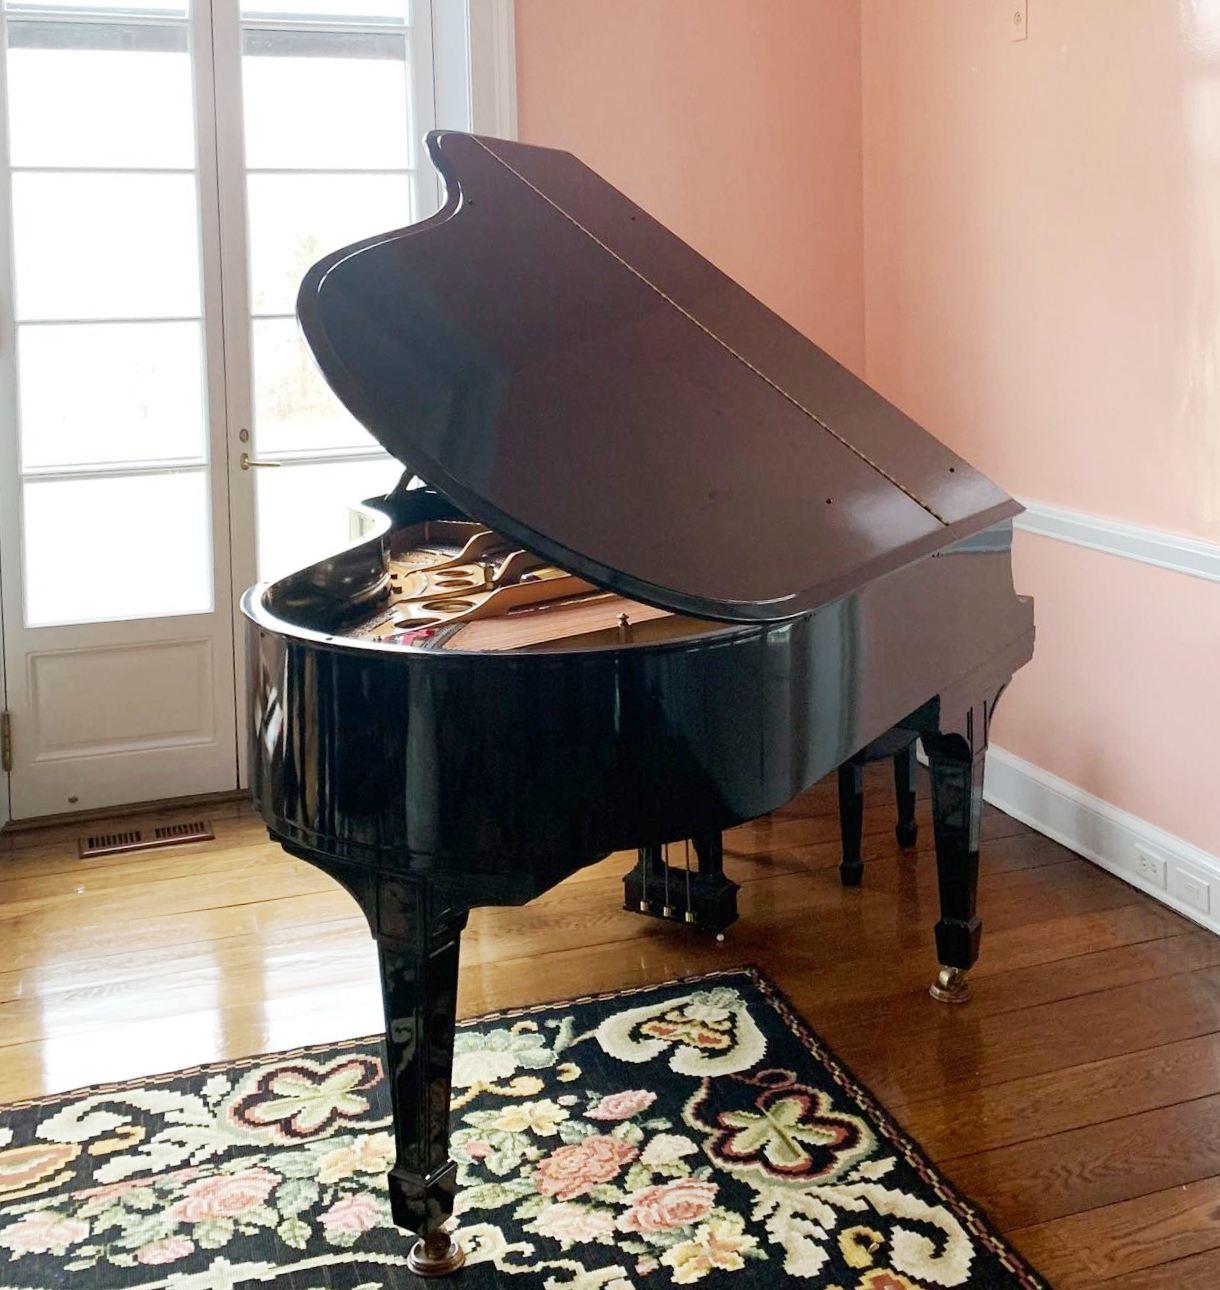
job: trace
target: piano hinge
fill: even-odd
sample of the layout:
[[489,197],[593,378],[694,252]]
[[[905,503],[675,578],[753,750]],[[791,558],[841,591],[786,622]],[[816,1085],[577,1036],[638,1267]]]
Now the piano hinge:
[[11,772],[13,765],[13,754],[11,712],[7,711],[0,712],[0,767],[5,772]]

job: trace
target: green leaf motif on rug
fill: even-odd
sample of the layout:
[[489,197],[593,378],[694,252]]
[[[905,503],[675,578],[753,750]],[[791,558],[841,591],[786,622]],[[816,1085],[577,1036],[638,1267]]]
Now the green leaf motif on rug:
[[298,1218],[292,1217],[286,1219],[277,1226],[276,1231],[277,1236],[286,1244],[295,1249],[302,1250],[307,1247],[312,1231],[311,1226]]
[[275,1205],[281,1214],[291,1216],[298,1214],[312,1207],[320,1198],[320,1188],[316,1182],[306,1177],[289,1177],[277,1188],[274,1194]]

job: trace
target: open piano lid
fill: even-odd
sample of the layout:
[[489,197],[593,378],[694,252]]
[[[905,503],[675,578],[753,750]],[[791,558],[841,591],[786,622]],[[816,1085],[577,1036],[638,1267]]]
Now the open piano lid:
[[432,132],[426,145],[447,186],[446,204],[431,220],[336,251],[311,268],[301,287],[297,310],[305,336],[334,392],[387,450],[469,515],[557,565],[625,595],[675,611],[731,621],[779,620],[812,609],[1016,513],[1020,506],[570,154],[456,132]]

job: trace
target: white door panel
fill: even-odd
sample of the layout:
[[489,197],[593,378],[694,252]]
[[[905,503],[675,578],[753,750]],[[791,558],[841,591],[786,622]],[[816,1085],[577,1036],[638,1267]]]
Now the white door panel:
[[[235,783],[231,686],[225,682],[232,669],[231,650],[218,648],[208,617],[195,620],[174,620],[174,637],[156,639],[164,623],[141,623],[142,632],[127,631],[124,642],[104,647],[94,638],[76,648],[63,647],[64,632],[45,633],[55,638],[55,648],[39,650],[35,642],[26,656],[20,703],[13,695],[14,811],[18,818],[102,807],[117,803],[215,791]],[[201,636],[181,636],[193,623]],[[145,641],[130,639],[147,633],[152,638]]]
[[[95,646],[27,655],[27,669],[32,724],[31,752],[38,761],[69,760],[115,752],[150,752],[215,743],[217,722],[213,697],[214,673],[209,637],[123,644],[106,649]],[[141,677],[138,692],[126,693],[130,675]]]
[[5,335],[14,340],[0,350],[4,432],[0,452],[0,531],[14,819],[236,788],[233,628],[224,380],[210,14],[206,8],[133,14],[90,0],[87,12],[28,13],[8,5],[3,89],[12,147],[0,185]]

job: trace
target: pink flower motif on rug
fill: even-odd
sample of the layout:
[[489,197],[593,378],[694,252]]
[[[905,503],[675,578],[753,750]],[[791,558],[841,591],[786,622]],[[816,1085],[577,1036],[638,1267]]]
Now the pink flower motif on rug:
[[193,1183],[187,1190],[185,1196],[170,1209],[171,1215],[180,1222],[195,1224],[211,1220],[236,1217],[262,1204],[280,1180],[278,1175],[264,1169],[256,1168],[229,1175],[219,1175]]
[[174,1262],[188,1256],[194,1252],[196,1243],[184,1236],[178,1235],[156,1241],[142,1247],[136,1254],[137,1262],[147,1265],[156,1265]]
[[703,1220],[710,1212],[715,1200],[717,1184],[688,1177],[650,1187],[631,1193],[631,1207],[618,1220],[619,1230],[643,1233],[654,1232],[690,1225]]
[[360,1234],[373,1228],[380,1220],[380,1209],[376,1200],[371,1194],[365,1193],[338,1200],[320,1215],[321,1221],[328,1234]]
[[620,1121],[631,1117],[650,1107],[656,1100],[656,1093],[647,1090],[635,1089],[610,1094],[604,1097],[586,1113],[589,1119],[604,1121]]
[[70,1246],[84,1240],[89,1234],[88,1223],[61,1215],[50,1209],[28,1213],[14,1224],[0,1231],[0,1244],[12,1251],[14,1255],[51,1253],[62,1254]]
[[580,1142],[558,1148],[539,1164],[533,1176],[538,1192],[565,1200],[572,1200],[590,1191],[593,1187],[611,1180],[638,1155],[637,1149],[620,1139],[605,1135],[591,1135]]

